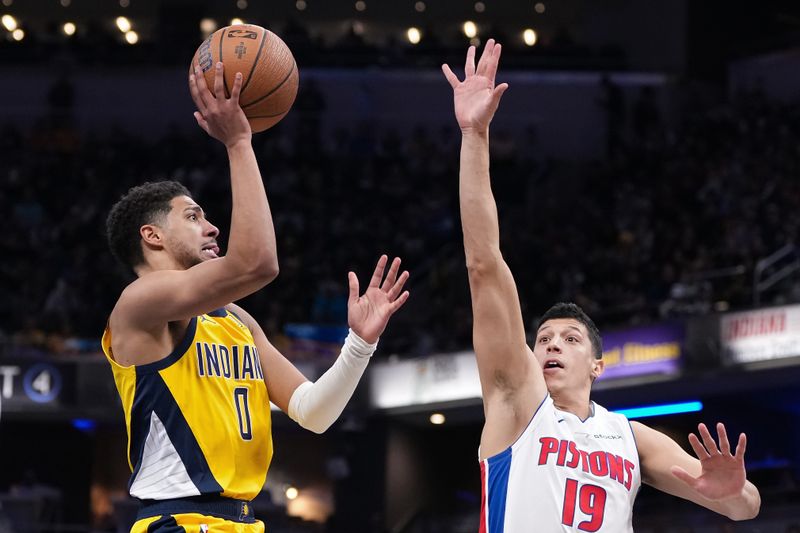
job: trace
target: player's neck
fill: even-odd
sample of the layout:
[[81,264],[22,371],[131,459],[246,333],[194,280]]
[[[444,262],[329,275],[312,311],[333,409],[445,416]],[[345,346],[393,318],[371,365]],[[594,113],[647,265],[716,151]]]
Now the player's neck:
[[588,395],[580,394],[574,394],[558,393],[551,392],[551,396],[554,404],[557,409],[574,414],[582,420],[586,420],[592,413],[591,403]]
[[138,277],[160,270],[184,270],[184,267],[180,265],[171,257],[165,254],[159,255],[150,255],[145,262],[138,266],[134,269]]

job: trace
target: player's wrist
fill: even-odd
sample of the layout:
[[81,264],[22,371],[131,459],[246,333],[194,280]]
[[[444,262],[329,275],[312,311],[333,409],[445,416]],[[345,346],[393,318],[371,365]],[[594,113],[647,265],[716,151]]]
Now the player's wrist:
[[225,142],[226,149],[228,150],[229,154],[231,153],[245,151],[252,149],[251,140],[251,136],[248,135],[247,137],[241,137]]
[[462,127],[461,130],[462,134],[462,138],[466,139],[471,138],[483,140],[488,139],[488,127]]

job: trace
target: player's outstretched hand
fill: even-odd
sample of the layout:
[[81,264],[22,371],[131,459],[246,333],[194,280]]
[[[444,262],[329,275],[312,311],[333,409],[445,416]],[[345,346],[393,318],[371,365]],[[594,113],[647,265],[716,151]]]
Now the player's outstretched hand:
[[476,47],[470,46],[467,53],[465,67],[465,79],[460,82],[448,65],[443,64],[442,69],[444,74],[454,91],[454,99],[456,119],[463,132],[473,131],[486,132],[499,104],[500,99],[508,86],[507,82],[495,86],[495,78],[501,53],[501,45],[496,43],[493,39],[488,39],[476,69],[475,62]]
[[247,119],[239,104],[239,97],[242,86],[242,74],[237,72],[229,98],[225,96],[224,77],[224,66],[222,62],[216,62],[213,93],[208,87],[202,71],[197,63],[193,66],[194,70],[190,75],[189,82],[191,96],[198,110],[193,114],[199,126],[211,136],[224,144],[229,148],[241,141],[250,142],[252,135],[251,128]]
[[732,454],[725,427],[722,423],[717,423],[717,429],[719,444],[719,448],[705,425],[701,423],[697,427],[703,443],[694,433],[689,435],[689,441],[694,451],[701,463],[702,471],[700,477],[693,477],[682,468],[674,465],[671,469],[672,474],[706,498],[718,501],[739,496],[742,492],[746,482],[746,472],[744,462],[744,456],[746,448],[746,437],[744,433],[740,434],[734,455]]
[[349,288],[348,311],[348,325],[361,338],[370,343],[376,342],[384,330],[390,318],[407,300],[410,292],[402,290],[410,274],[405,270],[398,276],[401,259],[395,257],[384,280],[384,271],[389,257],[382,255],[377,264],[369,284],[363,295],[359,296],[359,282],[354,272],[348,272]]

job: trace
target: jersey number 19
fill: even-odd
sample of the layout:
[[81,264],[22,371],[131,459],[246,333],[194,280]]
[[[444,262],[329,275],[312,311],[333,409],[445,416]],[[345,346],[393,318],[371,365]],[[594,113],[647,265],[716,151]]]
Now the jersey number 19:
[[588,520],[581,521],[577,527],[580,531],[595,532],[603,525],[604,511],[607,495],[605,489],[596,485],[584,484],[579,487],[578,481],[573,479],[567,479],[565,489],[564,505],[562,515],[562,524],[573,527],[575,519],[576,502],[578,503],[579,509],[582,513],[589,516]]

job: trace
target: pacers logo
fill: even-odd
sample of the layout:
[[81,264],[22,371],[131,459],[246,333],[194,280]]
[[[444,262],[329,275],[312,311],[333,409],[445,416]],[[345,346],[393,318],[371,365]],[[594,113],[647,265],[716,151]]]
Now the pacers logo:
[[244,521],[249,517],[251,510],[248,503],[246,502],[242,502],[240,515],[239,518],[240,521]]

